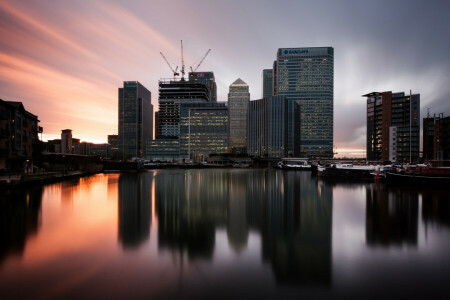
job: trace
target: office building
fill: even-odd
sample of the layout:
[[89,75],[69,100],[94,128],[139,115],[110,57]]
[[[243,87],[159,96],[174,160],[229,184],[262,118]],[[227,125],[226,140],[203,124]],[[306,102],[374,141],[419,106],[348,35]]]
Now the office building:
[[[286,96],[288,103],[288,156],[322,157],[333,157],[333,100],[334,78],[334,49],[330,47],[314,47],[312,48],[279,48],[277,54],[277,60],[274,64],[275,91],[274,95]],[[294,127],[295,117],[296,104],[300,105],[300,129]]]
[[180,134],[180,103],[205,103],[210,102],[209,92],[205,85],[201,83],[192,82],[188,81],[163,79],[159,83],[159,110],[158,114],[159,132],[160,130],[159,138],[178,138]]
[[239,78],[230,85],[228,97],[229,121],[229,152],[237,154],[243,154],[247,152],[247,133],[248,111],[248,105],[250,100],[249,87],[242,79]]
[[110,157],[119,158],[118,154],[119,152],[118,135],[108,135],[107,138],[109,146]]
[[187,157],[194,158],[202,158],[207,157],[211,154],[223,154],[227,152],[228,146],[228,108],[222,103],[182,103],[180,111],[180,154]]
[[214,73],[212,72],[189,72],[189,81],[195,83],[199,83],[203,84],[207,87],[209,96],[210,102],[217,102],[217,86],[215,80]]
[[450,160],[450,117],[444,117],[443,114],[439,114],[439,116],[428,117],[423,119],[423,157],[424,161],[428,161],[433,160],[437,161]]
[[157,112],[159,111],[155,112],[155,139],[157,139],[161,134],[159,122],[159,112]]
[[265,98],[273,95],[273,70],[271,69],[264,69],[262,73],[262,98]]
[[38,142],[38,133],[42,133],[42,127],[38,126],[39,122],[38,117],[26,110],[21,102],[7,101],[0,99],[0,170],[19,171],[32,172],[33,168],[33,156],[35,153],[35,149]]
[[277,63],[276,59],[273,63],[272,74],[272,86],[273,90],[272,95],[276,96],[277,94],[277,77],[278,79],[277,72]]
[[256,157],[285,157],[287,153],[287,134],[288,120],[287,116],[288,108],[288,103],[285,96],[271,96],[258,100],[250,101],[249,105],[248,136],[248,155]]
[[368,161],[390,161],[396,163],[417,163],[419,159],[420,110],[420,94],[406,95],[403,92],[397,93],[388,92],[374,92],[364,95],[367,99],[367,143],[366,145]]
[[136,157],[144,157],[145,154],[146,140],[153,139],[153,106],[151,103],[151,92],[137,81],[125,81],[123,87],[118,89],[119,107],[119,125],[118,127],[119,151],[122,156],[122,160],[127,160]]
[[[221,153],[225,153],[228,146],[228,110],[224,103],[212,102],[210,98],[211,94],[205,83],[200,80],[191,79],[188,81],[178,80],[168,80],[162,79],[159,83],[159,95],[158,132],[157,139],[147,142],[148,149],[146,153],[146,158],[153,160],[167,160],[192,159],[206,157],[210,154]],[[214,78],[212,72],[208,72]],[[211,83],[210,79],[206,83]]]

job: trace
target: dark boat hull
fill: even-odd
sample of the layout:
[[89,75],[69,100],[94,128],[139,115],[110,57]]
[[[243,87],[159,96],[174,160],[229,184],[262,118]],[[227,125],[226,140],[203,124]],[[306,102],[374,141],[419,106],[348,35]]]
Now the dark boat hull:
[[346,180],[372,180],[374,179],[374,175],[372,174],[370,170],[352,169],[345,169],[328,167],[324,170],[320,171],[318,171],[318,176],[324,178],[332,178]]
[[389,184],[393,183],[397,184],[412,185],[417,185],[438,186],[442,188],[450,188],[450,176],[435,176],[415,174],[406,174],[386,172],[386,182]]

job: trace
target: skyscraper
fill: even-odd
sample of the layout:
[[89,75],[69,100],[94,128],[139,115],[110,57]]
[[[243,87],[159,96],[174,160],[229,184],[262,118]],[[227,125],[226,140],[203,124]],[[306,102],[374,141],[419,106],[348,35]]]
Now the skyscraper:
[[262,98],[265,98],[273,95],[273,70],[271,69],[264,69],[262,73]]
[[237,154],[242,153],[246,153],[247,149],[247,130],[248,110],[249,100],[250,102],[249,86],[242,80],[239,78],[229,86],[228,100],[229,118],[228,117],[229,125],[229,151]]
[[123,88],[118,88],[119,108],[119,128],[118,132],[119,146],[119,151],[124,161],[133,157],[144,157],[145,154],[146,140],[153,138],[153,106],[151,103],[151,92],[137,81],[125,81]]
[[200,83],[204,84],[207,88],[208,89],[210,102],[217,102],[217,86],[215,80],[214,73],[212,72],[190,72],[189,75],[189,81],[191,82]]
[[367,98],[367,160],[374,161],[388,161],[401,163],[412,162],[418,162],[419,156],[420,115],[420,94],[411,95],[406,95],[402,92],[398,93],[389,92],[373,92],[362,96]]
[[[288,155],[314,157],[333,157],[333,100],[334,78],[334,49],[330,47],[314,47],[312,48],[279,48],[277,54],[277,60],[274,64],[275,94],[286,96],[288,101]],[[300,125],[298,129],[294,127],[296,109],[295,104],[299,104],[300,110]]]
[[[213,94],[208,87],[215,87],[210,80],[214,78],[213,72],[208,72],[207,79],[201,79],[205,77],[199,76],[197,81],[190,76],[190,81],[183,80],[161,79],[159,83],[159,90],[158,135],[156,140],[151,141],[147,141],[148,149],[146,157],[150,159],[185,159],[203,157],[207,156],[212,153],[224,153],[228,145],[228,137],[227,133],[228,123],[228,110],[224,103],[212,102],[210,96],[215,94],[215,89]],[[198,73],[190,73],[190,75],[194,75]]]
[[287,114],[287,102],[285,96],[271,96],[258,100],[250,101],[249,105],[248,138],[248,154],[252,156],[261,157],[285,157],[287,148],[287,127],[288,123]]

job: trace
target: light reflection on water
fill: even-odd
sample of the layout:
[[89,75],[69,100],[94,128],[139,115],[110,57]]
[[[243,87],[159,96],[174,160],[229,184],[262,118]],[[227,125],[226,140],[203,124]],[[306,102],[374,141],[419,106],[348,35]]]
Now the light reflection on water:
[[252,297],[307,296],[329,297],[350,296],[392,297],[403,296],[429,296],[449,291],[447,285],[450,273],[450,199],[449,192],[386,187],[382,185],[323,182],[307,172],[289,172],[273,170],[159,170],[136,174],[101,174],[77,180],[0,194],[0,293],[8,298],[68,298],[93,297],[110,298],[185,297],[212,296],[216,297],[248,296]]

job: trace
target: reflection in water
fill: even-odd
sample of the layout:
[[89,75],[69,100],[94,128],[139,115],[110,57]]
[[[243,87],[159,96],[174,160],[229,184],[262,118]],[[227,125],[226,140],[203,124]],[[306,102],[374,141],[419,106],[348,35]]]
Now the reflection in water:
[[394,245],[399,246],[404,244],[416,246],[418,237],[418,194],[416,190],[400,189],[389,189],[384,186],[376,187],[372,185],[366,189],[366,241],[369,246],[389,246]]
[[124,174],[120,175],[118,183],[118,209],[119,219],[118,223],[119,229],[119,240],[124,248],[136,248],[149,238],[150,233],[151,211],[151,203],[152,173],[139,173],[135,174]]
[[208,172],[204,170],[193,170],[184,172],[172,171],[164,172],[155,175],[155,197],[158,220],[158,247],[163,248],[168,248],[182,253],[187,252],[189,258],[203,258],[210,259],[213,253],[215,241],[215,226],[226,222],[227,177],[225,172]]
[[[250,214],[252,219],[261,223],[256,227],[260,227],[263,241],[263,258],[271,263],[276,278],[279,283],[314,284],[324,284],[329,285],[331,281],[332,193],[330,186],[323,184],[318,184],[310,179],[309,174],[302,172],[280,172],[268,171],[263,176],[264,180],[261,180],[261,174],[256,174],[252,177],[248,186],[248,199],[251,203],[250,207],[254,209]],[[262,213],[261,217],[256,215]]]
[[331,280],[331,254],[332,192],[329,186],[312,181],[307,173],[269,170],[241,171],[215,170],[211,171],[201,170],[193,170],[188,172],[166,171],[156,175],[155,192],[158,218],[159,246],[182,252],[186,250],[189,258],[198,257],[211,258],[214,250],[216,227],[226,224],[228,240],[231,249],[238,253],[246,248],[250,228],[259,231],[262,236],[262,249],[263,259],[271,264],[277,281],[281,283],[310,283],[329,284]]
[[450,227],[450,195],[448,191],[444,190],[426,190],[421,193],[422,195],[422,217],[425,224],[431,224],[441,226]]
[[242,252],[247,246],[249,231],[247,219],[247,200],[246,198],[248,177],[246,173],[238,171],[228,173],[228,208],[227,231],[228,242],[231,248],[237,253]]
[[22,254],[23,250],[24,250],[27,238],[37,232],[41,222],[41,208],[42,188],[32,188],[34,189],[22,190],[15,190],[11,192],[0,193],[0,263],[10,254]]
[[100,174],[75,181],[47,185],[40,189],[26,189],[7,194],[0,191],[0,299],[53,298],[103,298],[107,299],[188,298],[363,298],[369,295],[374,298],[437,298],[438,294],[447,292],[450,275],[450,227],[449,212],[450,194],[446,191],[435,191],[387,188],[380,184],[347,184],[324,182],[305,172],[253,169],[219,169],[183,170],[167,169],[135,174]]

